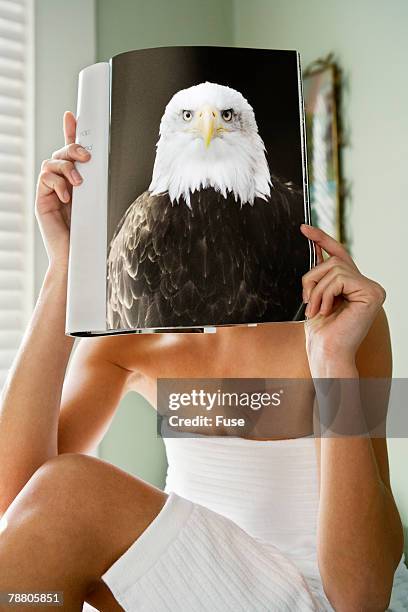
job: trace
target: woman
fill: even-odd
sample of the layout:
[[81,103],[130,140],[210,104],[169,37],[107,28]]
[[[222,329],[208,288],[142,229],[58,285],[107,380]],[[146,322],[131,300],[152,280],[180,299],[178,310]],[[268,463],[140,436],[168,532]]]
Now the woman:
[[[386,293],[378,284],[362,275],[342,246],[319,230],[303,225],[302,232],[316,244],[320,263],[303,278],[304,299],[308,304],[308,324],[277,324],[246,328],[220,328],[216,334],[164,334],[81,340],[62,388],[73,341],[64,331],[71,189],[82,181],[74,162],[87,162],[90,154],[75,143],[75,117],[67,112],[64,118],[65,146],[43,163],[37,186],[36,213],[50,262],[36,308],[3,394],[0,424],[0,510],[3,514],[0,542],[0,591],[64,591],[64,610],[80,610],[85,600],[102,610],[226,610],[386,610],[392,595],[402,610],[406,575],[401,559],[403,543],[401,523],[391,490],[385,439],[366,436],[265,440],[202,437],[167,441],[169,469],[166,493],[100,460],[84,455],[101,439],[123,394],[133,388],[154,404],[157,378],[292,378],[309,380],[323,378],[391,377],[391,356],[386,318],[381,308]],[[311,396],[307,393],[290,418],[300,432],[313,414]],[[356,394],[347,406],[358,414],[361,409]],[[322,248],[331,256],[323,264]]]

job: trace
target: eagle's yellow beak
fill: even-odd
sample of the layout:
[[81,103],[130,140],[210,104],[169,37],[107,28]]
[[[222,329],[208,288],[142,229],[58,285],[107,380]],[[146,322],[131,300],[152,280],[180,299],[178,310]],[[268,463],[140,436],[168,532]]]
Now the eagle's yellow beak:
[[216,132],[217,128],[218,113],[217,110],[209,106],[206,106],[201,109],[198,114],[198,128],[203,138],[204,144],[207,149],[209,145]]

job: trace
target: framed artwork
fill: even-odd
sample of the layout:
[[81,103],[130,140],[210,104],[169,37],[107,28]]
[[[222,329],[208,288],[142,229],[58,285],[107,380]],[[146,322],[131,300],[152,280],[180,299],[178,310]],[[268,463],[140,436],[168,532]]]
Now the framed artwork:
[[307,140],[307,150],[309,181],[309,191],[312,220],[313,224],[319,227],[338,240],[344,242],[343,219],[343,183],[341,171],[340,147],[341,143],[339,110],[340,88],[340,71],[331,54],[325,58],[317,60],[308,66],[303,76],[305,113]]

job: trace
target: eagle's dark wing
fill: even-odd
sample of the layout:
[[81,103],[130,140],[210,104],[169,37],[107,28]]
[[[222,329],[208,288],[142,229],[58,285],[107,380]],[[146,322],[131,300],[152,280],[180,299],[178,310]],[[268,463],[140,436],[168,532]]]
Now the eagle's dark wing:
[[285,320],[292,320],[301,303],[301,276],[308,268],[309,249],[307,241],[300,233],[299,226],[304,220],[303,195],[274,179],[274,185],[270,201],[257,199],[252,206],[247,204],[241,207],[232,197],[224,198],[212,189],[206,189],[191,195],[191,209],[184,202],[172,205],[167,195],[153,196],[146,191],[128,208],[111,242],[108,257],[107,284],[108,297],[107,312],[109,329],[126,329],[208,325]]

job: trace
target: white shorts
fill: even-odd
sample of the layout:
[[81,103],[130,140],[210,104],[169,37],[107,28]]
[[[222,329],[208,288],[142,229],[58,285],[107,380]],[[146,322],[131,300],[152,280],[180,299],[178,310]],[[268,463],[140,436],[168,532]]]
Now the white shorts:
[[142,534],[102,577],[118,602],[127,611],[170,612],[243,612],[254,611],[275,612],[315,611],[319,608],[305,580],[294,564],[277,549],[266,547],[227,518],[171,492],[162,510]]

